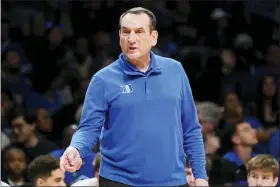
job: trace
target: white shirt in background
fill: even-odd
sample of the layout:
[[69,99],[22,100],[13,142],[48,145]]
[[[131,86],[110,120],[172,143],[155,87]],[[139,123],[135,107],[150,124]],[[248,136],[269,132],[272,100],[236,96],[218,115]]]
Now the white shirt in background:
[[98,179],[96,178],[88,178],[90,179],[86,179],[78,181],[75,183],[71,185],[71,187],[78,186],[96,186],[98,187],[99,185]]
[[10,185],[2,181],[1,182],[1,187],[10,187]]

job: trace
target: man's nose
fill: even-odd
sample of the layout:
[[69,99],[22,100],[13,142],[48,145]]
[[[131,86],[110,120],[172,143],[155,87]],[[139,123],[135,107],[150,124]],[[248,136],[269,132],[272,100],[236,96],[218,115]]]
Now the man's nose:
[[257,186],[262,186],[262,179],[260,177],[257,181]]
[[19,130],[17,128],[13,128],[13,132],[16,136],[17,135],[19,134]]
[[62,186],[66,186],[65,182],[63,181],[61,181],[59,185]]
[[133,32],[131,32],[129,36],[128,40],[130,43],[134,43],[136,40],[136,34]]

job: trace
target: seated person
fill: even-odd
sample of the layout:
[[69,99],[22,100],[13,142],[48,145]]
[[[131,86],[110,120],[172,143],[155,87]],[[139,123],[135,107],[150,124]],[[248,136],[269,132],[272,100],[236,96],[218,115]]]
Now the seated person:
[[227,152],[223,157],[224,165],[229,168],[221,172],[227,173],[227,179],[226,183],[230,184],[241,185],[246,185],[247,183],[246,165],[250,159],[257,155],[253,152],[253,148],[258,142],[256,134],[256,130],[251,127],[247,122],[241,120],[232,125],[227,126],[226,133],[227,140],[228,142],[226,146],[231,147],[231,151]]
[[270,186],[275,187],[278,182],[279,169],[279,165],[276,159],[275,159],[271,156],[266,154],[262,154],[253,158],[248,162],[247,171],[247,177],[248,185],[251,186]]
[[34,186],[66,186],[65,182],[64,181],[65,174],[63,173],[65,172],[60,169],[60,160],[55,158],[50,155],[41,155],[33,160],[30,164],[28,170],[28,176],[30,180]]
[[26,174],[27,165],[26,158],[24,152],[20,149],[13,147],[11,147],[5,152],[4,157],[4,167],[2,171],[2,180],[12,186],[20,186],[28,182],[25,174]]

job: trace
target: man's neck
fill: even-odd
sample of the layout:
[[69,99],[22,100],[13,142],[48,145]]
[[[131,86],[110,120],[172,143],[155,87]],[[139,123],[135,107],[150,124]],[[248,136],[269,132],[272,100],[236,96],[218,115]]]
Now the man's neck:
[[34,135],[30,137],[27,142],[24,143],[24,147],[28,148],[37,146],[39,142],[39,140],[37,136]]
[[142,72],[146,72],[147,71],[149,67],[151,62],[150,55],[147,56],[142,58],[138,60],[139,59],[135,60],[127,60],[132,64],[133,64],[138,70]]
[[244,146],[240,145],[241,146],[236,146],[235,150],[239,158],[242,162],[243,163],[245,164],[251,159],[252,155],[252,147],[248,146]]

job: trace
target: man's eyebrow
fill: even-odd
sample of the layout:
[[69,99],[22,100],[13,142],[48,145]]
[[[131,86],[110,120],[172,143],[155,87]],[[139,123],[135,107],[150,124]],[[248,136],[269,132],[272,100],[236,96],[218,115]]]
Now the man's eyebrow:
[[[121,29],[130,30],[130,29],[124,26],[122,26]],[[142,27],[138,27],[140,28],[136,28],[135,30],[144,30],[144,28]]]
[[129,30],[127,27],[123,26],[120,28],[123,29]]

